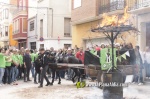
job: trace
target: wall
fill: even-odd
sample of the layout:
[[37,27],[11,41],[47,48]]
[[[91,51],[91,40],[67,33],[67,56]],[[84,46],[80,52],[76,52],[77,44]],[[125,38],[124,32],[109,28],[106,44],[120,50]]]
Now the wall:
[[[28,43],[28,48],[32,47],[30,46],[30,42],[36,42],[37,40],[36,36],[37,38],[36,34],[37,36],[36,29],[37,29],[36,26],[37,25],[36,22],[36,16],[28,20],[28,41],[27,39]],[[30,31],[30,22],[31,22],[34,21],[34,30]]]
[[[46,45],[49,44],[53,46],[57,49],[59,47],[63,48],[64,46],[64,44],[69,44],[73,43],[71,41],[71,37],[64,37],[64,18],[71,18],[71,0],[63,0],[63,3],[62,0],[44,0],[40,2],[36,5],[39,7],[43,7],[45,8],[38,9],[37,14],[37,27],[38,41],[37,48],[39,48],[41,43],[46,44],[44,45],[48,47],[49,48],[51,47]],[[44,40],[43,42],[39,41],[40,37],[40,20],[43,19],[43,25],[44,23],[43,30],[43,36]],[[58,44],[58,37],[60,37],[61,44]],[[52,20],[52,14],[53,16],[53,21]],[[49,9],[46,8],[48,7]],[[52,21],[53,23],[52,25]]]
[[[100,38],[104,39],[102,38],[106,35],[103,35],[103,33],[96,33],[90,32],[92,26],[93,28],[96,27],[99,22],[100,21],[94,21],[92,22],[86,23],[78,25],[76,25],[72,26],[72,40],[73,48],[76,44],[78,47],[85,47],[85,42],[83,42],[83,39],[85,39],[89,40],[89,36],[92,40],[92,38],[97,38],[95,39]],[[119,38],[114,42],[117,43],[121,43],[119,44],[128,43],[132,43],[134,47],[136,44],[137,46],[136,36],[135,38],[132,32],[132,31],[129,32],[131,32],[131,36],[127,31],[126,33],[122,33],[123,37],[125,38],[125,42],[120,38]],[[101,40],[99,43],[100,46],[101,42]],[[103,40],[103,42],[107,42],[105,41]]]
[[88,39],[90,38],[88,37],[93,38],[101,37],[103,35],[99,33],[94,33],[90,32],[91,28],[92,27],[96,27],[99,22],[100,21],[94,21],[92,22],[86,23],[78,25],[76,25],[72,26],[72,41],[73,47],[76,45],[78,45],[78,47],[84,46],[83,38]]
[[38,50],[40,48],[40,44],[44,44],[44,48],[46,49],[50,49],[50,47],[52,47],[57,50],[60,48],[63,49],[64,48],[64,44],[72,44],[72,43],[71,39],[66,40],[68,39],[62,40],[59,41],[59,43],[57,39],[52,39],[54,40],[45,40],[41,42],[41,41],[36,42],[38,43],[37,48]]
[[96,5],[97,1],[96,3],[97,0],[81,0],[81,7],[75,8],[75,10],[73,4],[74,6],[74,0],[72,0],[72,11],[71,15],[72,17],[72,21],[77,21],[82,19],[96,16],[96,11],[97,13],[96,9]]
[[146,23],[150,22],[150,18],[148,17],[150,17],[150,13],[147,13],[145,14],[140,15],[136,18],[138,18],[138,28],[140,32],[140,35],[138,37],[138,43],[141,47],[142,50],[144,50],[146,46]]
[[14,40],[12,35],[13,33],[13,26],[14,25],[10,24],[9,29],[9,42],[10,46],[18,46],[18,42]]

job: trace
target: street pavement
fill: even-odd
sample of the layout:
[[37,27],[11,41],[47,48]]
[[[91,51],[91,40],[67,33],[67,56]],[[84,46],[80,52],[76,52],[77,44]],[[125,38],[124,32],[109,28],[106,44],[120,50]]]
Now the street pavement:
[[[104,99],[102,98],[103,96],[102,89],[95,87],[90,87],[78,88],[71,82],[73,81],[67,81],[69,80],[62,79],[62,84],[60,85],[56,84],[59,82],[57,81],[56,80],[53,86],[47,86],[49,87],[44,86],[43,88],[38,88],[38,85],[40,84],[34,84],[33,81],[29,82],[26,83],[22,81],[23,80],[18,81],[18,85],[5,85],[1,87],[0,88],[0,99]],[[143,85],[139,86],[136,84],[129,84],[129,86],[124,88],[123,90],[125,99],[150,99],[150,83],[146,83]],[[94,84],[95,84],[95,82],[91,82],[87,81],[87,83]],[[46,82],[43,83],[46,84]]]

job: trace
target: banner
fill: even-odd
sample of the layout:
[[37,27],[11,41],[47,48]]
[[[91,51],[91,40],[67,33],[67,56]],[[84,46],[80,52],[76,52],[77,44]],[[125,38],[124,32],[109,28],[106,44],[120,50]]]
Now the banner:
[[[100,53],[101,55],[100,54],[101,58],[100,56],[101,69],[104,70],[108,70],[112,65],[112,48],[104,48],[106,49],[102,49]],[[116,61],[116,50],[114,47],[114,65],[115,67],[117,62]]]
[[122,55],[120,56],[126,60],[126,54],[124,54]]
[[124,54],[127,55],[129,58],[130,56],[129,51],[128,51]]

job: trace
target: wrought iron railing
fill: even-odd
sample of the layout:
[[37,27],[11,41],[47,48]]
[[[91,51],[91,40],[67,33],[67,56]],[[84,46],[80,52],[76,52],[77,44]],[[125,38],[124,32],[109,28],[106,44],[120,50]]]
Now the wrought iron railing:
[[132,2],[133,5],[129,7],[129,11],[138,9],[146,7],[150,7],[150,0],[137,0],[137,2]]
[[125,0],[118,0],[116,1],[107,3],[103,5],[100,5],[99,10],[99,14],[107,13],[110,12],[118,10],[123,10],[124,9],[126,5]]

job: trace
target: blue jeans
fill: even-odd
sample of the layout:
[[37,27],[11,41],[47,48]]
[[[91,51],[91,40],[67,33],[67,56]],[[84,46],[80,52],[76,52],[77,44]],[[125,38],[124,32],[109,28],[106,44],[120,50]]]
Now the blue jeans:
[[32,77],[34,77],[34,73],[35,75],[34,70],[35,65],[33,61],[31,68]]
[[6,82],[6,83],[10,84],[11,82],[11,71],[12,67],[7,67],[6,70],[7,75]]
[[0,84],[2,84],[2,80],[4,75],[5,69],[6,68],[0,68]]
[[14,68],[13,66],[11,70],[12,78],[11,82],[13,82],[17,80],[17,77],[19,72],[16,66]]

